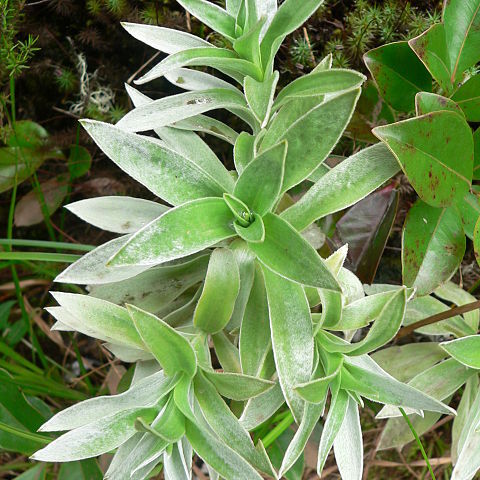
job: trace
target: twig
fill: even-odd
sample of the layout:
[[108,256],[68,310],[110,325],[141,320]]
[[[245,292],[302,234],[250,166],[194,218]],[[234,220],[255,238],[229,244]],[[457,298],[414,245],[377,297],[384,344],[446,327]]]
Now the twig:
[[138,74],[144,70],[148,65],[162,53],[163,52],[159,51],[156,53],[148,60],[128,78],[127,83],[130,84]]
[[480,308],[480,300],[467,304],[449,309],[449,310],[439,313],[401,328],[397,334],[395,338],[397,340],[408,335],[414,331],[419,328],[439,322],[453,317],[459,315],[472,311],[476,310]]
[[68,116],[73,118],[77,120],[81,118],[81,117],[74,114],[66,110],[53,106],[52,108],[53,110]]
[[310,51],[312,63],[313,63],[313,66],[316,66],[316,60],[313,51],[309,36],[307,31],[306,27],[303,27],[303,29],[304,37],[306,41]]

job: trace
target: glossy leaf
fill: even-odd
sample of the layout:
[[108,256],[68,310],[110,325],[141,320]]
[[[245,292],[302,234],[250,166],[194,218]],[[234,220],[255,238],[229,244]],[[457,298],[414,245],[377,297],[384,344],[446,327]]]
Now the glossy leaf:
[[277,202],[279,197],[283,181],[284,169],[288,146],[286,140],[268,150],[263,152],[249,163],[245,167],[239,177],[235,185],[234,195],[245,203],[254,212],[262,216],[271,211]]
[[111,258],[109,265],[115,266],[128,265],[153,265],[184,257],[202,250],[235,235],[234,231],[230,226],[233,220],[233,215],[222,198],[205,198],[190,202],[168,211],[158,219],[152,222],[132,236],[126,244]]
[[407,286],[416,287],[418,295],[425,295],[430,293],[439,285],[450,279],[460,264],[464,254],[466,245],[461,218],[457,210],[453,208],[436,209],[418,200],[409,212],[404,226],[402,246],[402,258],[403,280]]
[[344,209],[359,201],[392,177],[398,172],[399,168],[396,160],[387,147],[381,144],[377,144],[361,151],[345,160],[325,174],[299,201],[282,213],[282,217],[298,230],[303,230],[314,221],[327,215]]
[[423,200],[433,206],[438,207],[450,205],[455,198],[462,198],[470,188],[473,168],[473,142],[471,130],[465,120],[458,114],[446,111],[441,111],[389,125],[375,128],[372,132],[389,147],[397,158],[402,168],[419,195]]
[[452,100],[456,102],[463,111],[468,121],[473,122],[480,122],[480,97],[478,93],[480,89],[480,75],[476,74],[469,79],[456,91],[452,97]]
[[240,277],[238,267],[232,252],[228,249],[217,249],[212,252],[202,293],[197,305],[194,315],[194,325],[208,333],[216,333],[222,330],[228,323],[232,315],[235,303],[240,287]]
[[273,349],[276,365],[281,387],[288,405],[298,422],[302,419],[303,402],[293,390],[295,386],[309,380],[313,366],[313,344],[312,325],[308,303],[302,287],[279,276],[264,268],[265,285],[267,293]]
[[457,103],[453,100],[449,98],[439,95],[432,93],[425,92],[421,92],[416,95],[415,100],[416,115],[420,116],[439,111],[443,111],[445,110],[454,112],[464,117],[463,111]]
[[89,134],[108,157],[130,176],[144,185],[155,194],[169,203],[176,205],[199,198],[210,196],[221,196],[223,192],[223,187],[217,183],[215,179],[190,160],[163,146],[151,139],[123,131],[116,127],[108,124],[91,120],[84,120],[83,125]]
[[265,241],[261,243],[253,243],[249,245],[261,263],[269,269],[287,279],[306,285],[340,292],[340,287],[324,261],[308,242],[285,221],[276,215],[270,213],[265,215],[263,219],[265,227]]
[[402,41],[388,44],[369,51],[365,54],[364,59],[366,65],[376,82],[382,96],[391,106],[397,110],[407,112],[413,110],[414,106],[414,99],[416,94],[421,91],[431,91],[432,87],[432,82],[429,73],[424,66],[411,49],[406,41]]

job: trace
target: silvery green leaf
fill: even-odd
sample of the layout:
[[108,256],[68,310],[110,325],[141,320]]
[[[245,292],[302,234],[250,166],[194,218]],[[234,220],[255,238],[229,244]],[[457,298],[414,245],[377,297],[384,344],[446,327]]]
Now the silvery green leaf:
[[480,335],[473,335],[460,338],[450,341],[441,343],[440,347],[456,360],[466,366],[473,369],[480,369]]
[[66,433],[53,441],[44,448],[36,452],[31,458],[38,461],[53,462],[61,462],[79,460],[94,457],[110,451],[116,448],[133,436],[136,432],[134,424],[136,418],[142,417],[151,422],[157,413],[157,408],[140,408],[135,408],[115,413]]
[[358,394],[375,402],[407,408],[412,408],[416,410],[424,410],[450,414],[455,411],[441,402],[423,393],[411,386],[400,382],[388,374],[383,370],[371,359],[366,356],[359,356],[357,357],[345,357],[345,363],[341,378],[343,388],[354,391]]
[[[279,111],[276,121],[269,128],[262,143],[262,151],[284,140],[288,140],[288,147],[282,191],[286,191],[310,176],[327,157],[338,142],[350,120],[360,94],[360,89],[356,89],[336,96],[319,104],[299,117],[287,115],[280,121],[283,114]],[[300,163],[297,158],[303,158]]]
[[112,353],[116,357],[123,362],[130,363],[134,363],[140,361],[146,361],[150,360],[154,358],[152,354],[147,351],[124,346],[112,343],[107,343],[103,346]]
[[282,217],[298,230],[303,230],[313,222],[327,215],[344,209],[359,201],[384,183],[399,171],[398,162],[385,145],[377,144],[353,155],[333,168],[316,183],[311,188],[299,201],[282,213]]
[[335,438],[333,447],[336,461],[342,480],[361,480],[363,473],[363,442],[358,405],[351,397],[349,397],[346,412],[341,426]]
[[165,452],[163,456],[164,462],[164,470],[165,480],[191,480],[191,470],[188,465],[191,459],[187,459],[183,448],[182,441],[180,441],[173,445],[171,453]]
[[115,268],[107,267],[107,263],[110,258],[123,247],[130,237],[130,235],[126,235],[112,240],[98,247],[82,256],[81,258],[69,266],[55,278],[55,282],[64,283],[92,285],[107,284],[115,282],[119,282],[136,276],[148,269],[148,266],[131,266]]
[[121,22],[121,24],[129,34],[138,40],[160,51],[170,54],[197,47],[210,47],[214,48],[214,46],[199,37],[190,34],[176,29],[172,29],[146,24],[140,24],[125,22]]
[[266,357],[271,347],[271,340],[269,318],[269,313],[263,274],[260,265],[255,265],[255,274],[253,284],[240,328],[239,346],[240,358],[243,373],[256,376],[260,373]]
[[249,244],[250,249],[255,253],[259,261],[270,270],[285,278],[304,285],[336,291],[340,291],[340,287],[324,261],[308,242],[287,222],[280,217],[268,212],[263,218],[265,229],[265,241],[261,243],[253,243]]
[[336,378],[340,372],[343,362],[340,362],[335,370],[331,373],[322,377],[315,377],[309,381],[298,385],[295,388],[296,393],[307,402],[315,404],[324,404],[327,396],[329,387]]
[[203,289],[194,314],[194,325],[200,329],[211,334],[221,331],[228,323],[232,315],[237,297],[240,289],[240,275],[238,266],[234,255],[230,249],[222,248],[217,248],[211,254]]
[[188,92],[159,99],[135,108],[125,115],[116,125],[117,128],[125,132],[133,132],[146,131],[164,126],[168,126],[180,121],[212,110],[226,108],[234,108],[247,111],[247,105],[243,95],[239,92],[235,92],[229,89],[213,89],[193,92]]
[[342,267],[337,277],[340,285],[341,286],[345,304],[351,303],[364,297],[363,285],[355,274],[346,268]]
[[237,80],[243,79],[244,76],[248,75],[254,78],[261,78],[261,72],[258,66],[251,62],[242,58],[233,51],[223,48],[198,47],[178,52],[169,56],[163,60],[135,82],[137,84],[143,84],[163,76],[170,72],[175,71],[183,67],[203,66],[217,69]]
[[[235,232],[231,227],[233,215],[223,199],[217,198],[201,198],[184,204],[171,210],[136,233],[130,239],[110,260],[111,266],[132,265],[153,265],[180,258],[193,254],[234,236]],[[184,228],[188,224],[188,231]]]
[[141,183],[161,198],[171,204],[176,205],[192,200],[208,196],[222,196],[223,188],[210,174],[188,159],[148,138],[124,131],[115,126],[91,120],[83,120],[82,124],[89,134],[108,157],[130,176]]
[[[48,310],[57,320],[86,335],[102,340],[135,348],[145,349],[144,345],[140,337],[136,331],[126,309],[112,303],[86,295],[57,292],[51,292],[56,301],[60,304],[61,309],[53,307]],[[65,310],[68,315],[62,315]]]
[[293,466],[303,452],[316,424],[317,424],[324,409],[324,404],[315,405],[313,404],[306,404],[300,425],[288,447],[285,453],[281,467],[279,471],[279,478],[283,477]]
[[271,381],[239,373],[224,372],[224,373],[205,370],[203,373],[207,379],[211,382],[222,396],[237,401],[244,401],[262,394],[274,387],[275,383]]
[[55,431],[72,430],[98,421],[105,417],[137,407],[138,408],[150,407],[155,405],[173,389],[178,382],[179,377],[173,378],[169,378],[161,371],[160,371],[140,380],[133,386],[123,393],[116,395],[95,397],[73,405],[61,411],[55,415],[40,427],[39,431]]
[[[249,61],[254,65],[260,67],[261,63],[260,46],[260,35],[265,22],[265,18],[257,20],[255,17],[252,25],[246,26],[241,35],[237,37],[233,43],[233,49],[239,56],[239,57]],[[247,3],[252,0],[247,0],[246,8],[247,18],[247,23],[249,20],[249,14],[253,9],[249,8]],[[261,73],[254,78],[260,82],[265,78]]]
[[[222,163],[206,143],[198,135],[191,131],[177,129],[170,127],[160,127],[153,130],[166,145],[166,146],[189,160],[211,176],[227,192],[233,192],[234,180]],[[150,98],[130,86],[127,86],[127,91],[135,107],[139,107],[153,101]]]
[[312,73],[317,73],[322,71],[331,69],[333,64],[333,57],[332,53],[330,53],[323,58],[312,71]]
[[215,437],[208,431],[198,427],[199,426],[187,419],[186,426],[186,435],[197,454],[226,480],[262,480],[262,478],[250,464],[234,450],[224,442]]
[[242,132],[237,138],[234,147],[234,157],[235,167],[239,175],[240,175],[249,163],[254,159],[255,155],[255,136],[251,135],[247,132]]
[[[155,267],[138,275],[133,279],[128,279],[123,281],[90,287],[90,294],[95,297],[103,299],[119,305],[130,303],[150,312],[156,314],[190,288],[204,279],[209,259],[209,255],[201,255],[193,259],[189,259],[184,263]],[[115,271],[118,267],[109,267]]]
[[299,285],[285,279],[264,268],[264,275],[268,301],[273,352],[281,387],[288,405],[298,423],[301,419],[304,406],[304,402],[293,390],[296,385],[308,381],[312,372],[314,352],[312,325],[309,306],[303,288]]
[[203,23],[224,36],[230,39],[235,38],[235,19],[231,16],[225,10],[214,4],[205,0],[177,0],[188,12]]
[[115,453],[105,474],[105,479],[107,480],[111,479],[122,480],[130,480],[130,469],[125,466],[125,462],[132,451],[136,446],[142,437],[142,433],[136,433],[119,447]]
[[238,267],[240,276],[240,289],[236,299],[234,309],[229,323],[226,328],[230,332],[241,327],[246,307],[254,280],[255,268],[255,256],[248,247],[247,244],[239,239],[232,242],[229,248],[231,249]]
[[201,293],[201,287],[199,287],[195,290],[193,295],[191,295],[188,290],[168,306],[171,307],[179,301],[183,297],[188,296],[188,301],[180,307],[174,309],[167,314],[163,314],[167,311],[163,309],[158,313],[167,323],[173,327],[176,328],[193,325],[193,316],[196,305]]
[[479,379],[477,374],[468,378],[457,409],[457,414],[453,421],[452,430],[452,443],[451,449],[452,463],[457,464],[458,455],[464,446],[465,434],[469,427],[468,422],[467,424],[469,413],[473,406],[479,387]]
[[273,100],[277,83],[279,79],[279,74],[276,70],[272,75],[260,82],[248,76],[244,79],[244,90],[246,99],[256,118],[263,128],[268,122],[273,103]]
[[197,363],[194,351],[191,346],[188,340],[159,318],[151,314],[131,305],[127,305],[127,309],[139,334],[148,350],[153,354],[165,371],[167,375],[173,376],[178,372],[184,372],[187,376],[192,377],[195,375],[197,368]]
[[211,135],[221,139],[233,145],[238,137],[238,133],[222,122],[216,119],[200,114],[174,123],[171,126],[178,129],[196,131]]
[[286,36],[295,30],[305,22],[317,9],[323,2],[323,0],[305,0],[300,3],[295,0],[286,0],[281,4],[270,23],[262,41],[261,46],[262,60],[264,67],[269,64],[279,48],[281,43]]
[[226,372],[237,373],[241,373],[242,369],[240,363],[239,351],[223,330],[212,336],[212,340],[214,344],[215,352],[222,369]]
[[[467,291],[463,289],[459,286],[452,282],[447,282],[436,288],[434,292],[435,295],[447,301],[452,302],[458,306],[464,305],[476,301],[476,298]],[[479,330],[480,312],[477,308],[475,311],[467,312],[462,315],[466,323],[470,326],[473,331]]]
[[355,71],[347,69],[330,69],[316,72],[303,76],[295,80],[282,89],[278,95],[274,103],[273,109],[276,110],[292,99],[298,97],[323,95],[327,94],[340,92],[358,88],[367,80],[365,76]]
[[239,420],[242,426],[248,431],[252,430],[270,418],[285,402],[282,390],[279,383],[276,383],[273,388],[262,394],[248,401]]
[[124,234],[133,233],[163,214],[169,209],[167,206],[154,202],[142,199],[125,196],[101,196],[103,197],[91,198],[82,200],[69,204],[64,207],[83,220],[98,228],[116,233]]
[[152,375],[160,371],[161,367],[156,360],[152,359],[153,360],[140,361],[136,363],[134,372],[131,384],[132,386],[134,385],[143,379]]
[[439,344],[434,342],[421,342],[398,346],[392,346],[373,353],[372,357],[380,366],[383,369],[398,380],[406,383],[418,374],[444,359],[448,355],[439,346]]
[[[217,392],[212,383],[204,377],[201,372],[194,378],[195,396],[203,415],[208,424],[211,428],[220,438],[220,439],[252,465],[269,475],[273,473],[266,453],[263,454],[256,449],[248,433],[241,425],[238,420]],[[207,459],[206,459],[221,475],[223,473]],[[201,457],[201,453],[197,450],[196,445],[192,442],[193,447]],[[187,421],[187,438],[189,438],[188,427]]]
[[237,90],[237,88],[231,84],[221,79],[214,76],[198,70],[183,68],[179,68],[179,69],[171,71],[165,74],[165,78],[171,83],[179,88],[190,91],[196,91],[219,88]]
[[462,433],[460,438],[457,461],[450,480],[472,480],[480,467],[480,433],[478,427],[480,420],[480,391],[478,391],[474,402],[466,420],[466,427]]
[[323,429],[319,445],[317,465],[317,472],[319,476],[321,476],[327,457],[334,443],[334,441],[343,423],[350,399],[349,396],[345,390],[340,389],[333,394],[327,417]]

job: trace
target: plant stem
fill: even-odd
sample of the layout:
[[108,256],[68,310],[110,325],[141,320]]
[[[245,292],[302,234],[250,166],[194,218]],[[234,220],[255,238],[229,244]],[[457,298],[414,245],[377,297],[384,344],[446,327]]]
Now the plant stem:
[[267,448],[279,437],[291,426],[294,421],[293,416],[289,411],[288,415],[273,428],[262,440],[264,447]]
[[431,476],[432,480],[436,480],[435,476],[427,455],[419,437],[412,424],[408,416],[404,410],[403,408],[399,408],[400,411],[412,433],[426,463]]
[[453,317],[465,313],[476,310],[480,308],[480,300],[467,304],[452,308],[448,310],[434,315],[401,328],[394,339],[398,339],[407,336],[415,330],[419,328],[439,322]]
[[19,246],[24,247],[43,248],[47,248],[65,250],[85,251],[86,252],[93,250],[95,246],[83,244],[76,244],[64,242],[56,242],[40,240],[12,239],[0,239],[0,246]]
[[46,444],[51,443],[52,439],[44,436],[27,431],[22,430],[11,426],[0,421],[0,430],[4,431],[12,435],[32,441],[39,443]]

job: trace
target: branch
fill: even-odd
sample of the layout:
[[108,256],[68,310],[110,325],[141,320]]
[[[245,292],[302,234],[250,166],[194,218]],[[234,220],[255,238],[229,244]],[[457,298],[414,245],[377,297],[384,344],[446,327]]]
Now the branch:
[[480,300],[467,304],[449,309],[449,310],[439,313],[401,328],[397,334],[395,338],[397,340],[410,334],[415,330],[419,328],[439,322],[453,317],[457,315],[460,315],[480,308]]

